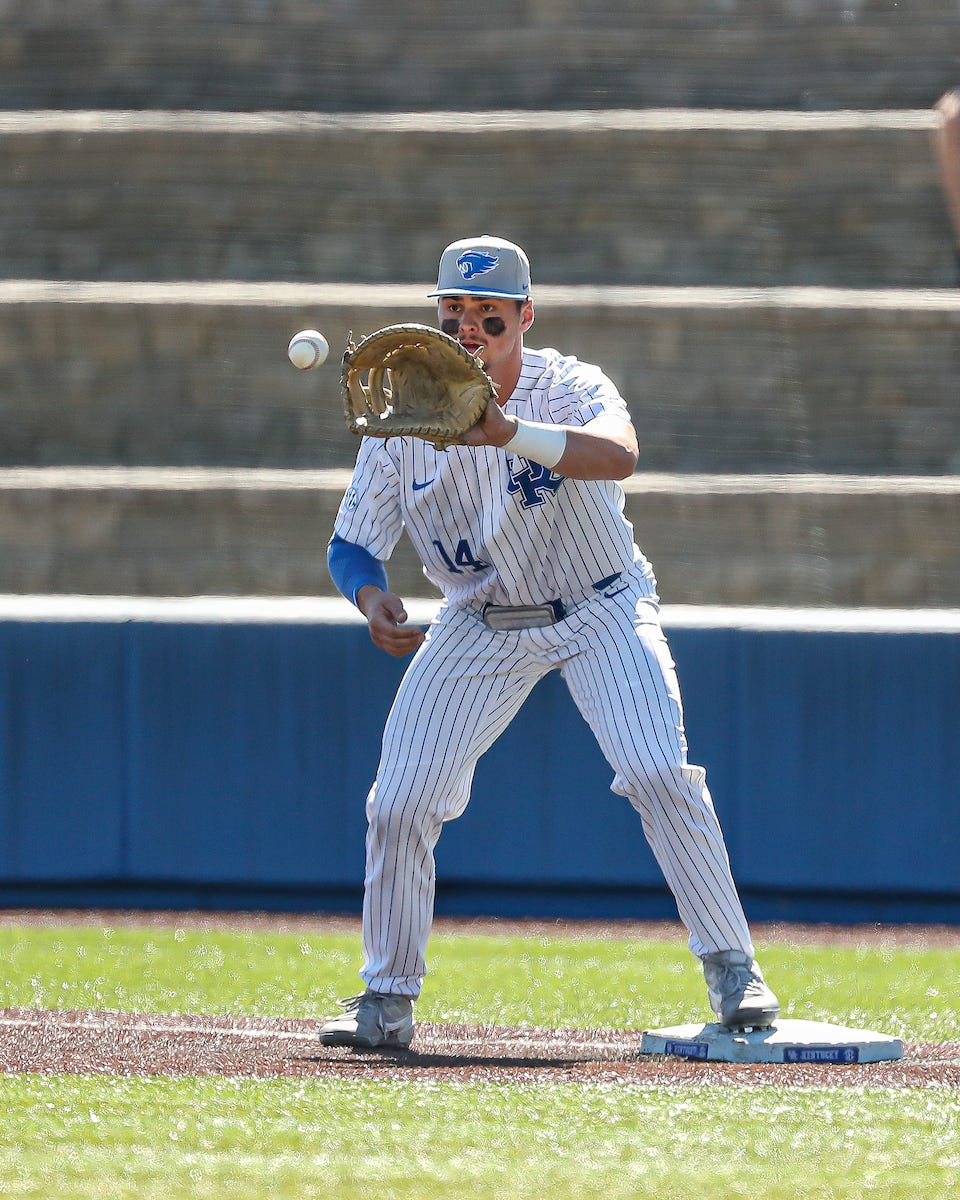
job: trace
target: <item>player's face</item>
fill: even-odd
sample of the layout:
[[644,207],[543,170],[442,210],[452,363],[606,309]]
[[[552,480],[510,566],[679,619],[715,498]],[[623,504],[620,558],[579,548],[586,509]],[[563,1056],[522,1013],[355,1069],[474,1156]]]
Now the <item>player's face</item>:
[[510,299],[467,295],[441,297],[439,303],[440,329],[459,340],[470,353],[480,353],[481,360],[488,373],[493,373],[499,365],[511,362],[522,352],[522,335],[532,323],[533,315],[532,303],[528,300],[521,303]]

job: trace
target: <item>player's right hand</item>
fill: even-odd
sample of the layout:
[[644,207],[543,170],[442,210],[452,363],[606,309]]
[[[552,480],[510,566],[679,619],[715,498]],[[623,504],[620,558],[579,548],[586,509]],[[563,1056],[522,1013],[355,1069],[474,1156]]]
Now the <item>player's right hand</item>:
[[357,596],[358,606],[367,619],[371,639],[378,648],[395,657],[402,657],[415,651],[425,639],[425,631],[418,627],[405,625],[408,616],[401,598],[393,593],[385,592],[373,585],[367,585],[361,588]]

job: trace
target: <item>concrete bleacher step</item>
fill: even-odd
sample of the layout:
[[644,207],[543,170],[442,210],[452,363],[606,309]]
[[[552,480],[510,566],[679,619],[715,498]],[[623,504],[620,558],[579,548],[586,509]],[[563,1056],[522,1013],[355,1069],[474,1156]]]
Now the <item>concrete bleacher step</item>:
[[541,280],[559,284],[916,287],[954,284],[952,238],[931,154],[931,111],[805,113],[619,109],[602,111],[361,114],[275,113],[70,112],[0,112],[5,152],[0,161],[0,270],[6,278],[404,282],[434,270],[440,246],[469,232],[497,231],[526,245]]
[[[901,475],[960,473],[960,291],[888,291],[805,289],[624,289],[538,286],[537,318],[527,344],[555,346],[603,366],[627,398],[640,435],[643,469],[676,472],[826,472]],[[0,281],[0,466],[117,465],[325,468],[351,466],[359,443],[344,427],[339,390],[340,358],[351,330],[357,338],[393,321],[435,322],[436,310],[425,295],[433,281],[410,285],[278,284],[115,284]],[[330,359],[315,372],[299,373],[286,360],[286,345],[293,331],[319,327],[331,343]]]
[[[331,596],[324,550],[348,475],[345,471],[239,471],[204,469],[24,468],[0,470],[0,594],[203,595]],[[960,587],[956,532],[960,525],[960,478],[638,474],[625,482],[626,512],[641,546],[655,564],[663,598],[671,604],[813,605],[956,608]],[[390,565],[391,586],[407,597],[433,596],[404,538]]]
[[69,5],[31,0],[6,0],[0,34],[0,104],[4,107],[115,107],[365,109],[471,107],[495,95],[504,106],[558,108],[666,105],[784,107],[923,106],[956,80],[960,13],[946,0],[870,3],[859,0],[660,0],[654,5],[631,0],[594,0],[588,5],[552,0],[517,5],[513,0],[487,0],[481,14],[421,0],[318,4],[315,0],[213,0],[144,4],[142,0],[72,0]]

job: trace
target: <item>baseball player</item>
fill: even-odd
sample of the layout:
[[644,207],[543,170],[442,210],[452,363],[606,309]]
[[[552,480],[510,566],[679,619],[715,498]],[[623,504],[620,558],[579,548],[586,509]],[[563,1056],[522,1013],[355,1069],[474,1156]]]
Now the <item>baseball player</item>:
[[[677,678],[660,622],[655,577],[624,516],[620,480],[632,474],[638,459],[637,439],[625,402],[602,370],[550,349],[528,350],[523,338],[534,322],[529,262],[520,246],[486,235],[455,242],[442,253],[436,291],[440,327],[481,359],[498,392],[478,424],[446,452],[417,437],[364,438],[336,520],[327,558],[334,583],[365,615],[373,643],[392,656],[414,653],[387,718],[379,767],[367,799],[366,873],[363,912],[363,993],[341,1003],[344,1012],[321,1025],[321,1043],[363,1048],[408,1046],[414,1034],[413,1006],[423,983],[435,895],[434,849],[444,824],[466,809],[476,762],[510,723],[539,678],[558,669],[614,772],[612,789],[632,804],[687,928],[690,948],[703,964],[710,1003],[720,1022],[730,1028],[769,1027],[780,1010],[760,971],[702,766],[689,764]],[[389,590],[385,566],[404,527],[444,602],[427,632],[408,624],[403,600]]]

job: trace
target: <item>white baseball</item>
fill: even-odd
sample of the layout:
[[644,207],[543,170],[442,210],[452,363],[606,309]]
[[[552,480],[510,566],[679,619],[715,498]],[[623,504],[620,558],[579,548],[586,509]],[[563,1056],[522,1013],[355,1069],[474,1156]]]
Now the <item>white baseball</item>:
[[325,337],[319,332],[315,330],[304,330],[294,335],[288,346],[288,356],[293,365],[302,370],[307,370],[315,368],[323,364],[329,354],[329,346]]

